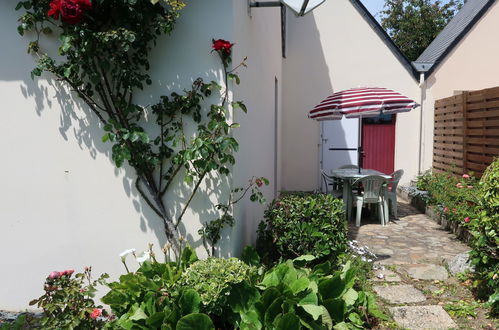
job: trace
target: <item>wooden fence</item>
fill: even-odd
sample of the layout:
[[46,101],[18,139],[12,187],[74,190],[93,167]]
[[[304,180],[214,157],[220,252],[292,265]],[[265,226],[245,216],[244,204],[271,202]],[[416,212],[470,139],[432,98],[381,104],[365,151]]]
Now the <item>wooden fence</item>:
[[472,171],[481,176],[486,167],[493,161],[494,157],[499,156],[499,87],[495,87],[478,91],[464,92],[462,94],[438,100],[435,103],[434,132],[433,165],[434,171],[449,171],[459,175]]

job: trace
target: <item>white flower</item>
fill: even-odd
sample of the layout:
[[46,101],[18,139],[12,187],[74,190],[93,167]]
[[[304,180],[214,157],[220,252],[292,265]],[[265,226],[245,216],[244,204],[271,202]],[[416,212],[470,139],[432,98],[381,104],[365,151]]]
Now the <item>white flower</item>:
[[142,256],[136,258],[137,262],[141,263],[149,259],[150,259],[150,252],[148,251],[144,251],[142,255]]
[[133,253],[137,250],[134,248],[130,249],[128,249],[122,252],[122,254],[121,252],[119,256],[122,258],[124,258],[128,255]]

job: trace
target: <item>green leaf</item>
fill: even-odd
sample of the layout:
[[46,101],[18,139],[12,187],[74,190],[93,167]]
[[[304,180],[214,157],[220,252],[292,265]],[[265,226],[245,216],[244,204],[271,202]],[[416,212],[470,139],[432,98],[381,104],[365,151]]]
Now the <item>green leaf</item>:
[[182,315],[185,315],[193,313],[199,313],[201,301],[200,295],[194,290],[192,289],[187,289],[185,290],[184,290],[180,298],[178,303],[182,313]]
[[298,266],[300,267],[304,267],[307,263],[316,259],[316,257],[312,255],[303,255],[294,259],[293,258],[293,263]]
[[248,311],[253,307],[254,303],[260,299],[260,293],[255,287],[251,286],[244,281],[236,284],[232,286],[228,300],[230,306],[234,312],[239,313],[243,312]]
[[266,327],[270,327],[277,316],[278,315],[282,312],[282,306],[284,299],[283,297],[278,297],[277,299],[273,301],[271,305],[269,306],[265,312],[264,318],[264,322]]
[[142,308],[139,307],[133,314],[129,319],[135,321],[140,320],[147,319],[148,316],[146,315],[142,309]]
[[313,305],[309,304],[311,305],[300,305],[307,313],[311,315],[314,320],[317,320],[323,313],[323,306]]
[[238,75],[233,73],[229,73],[228,76],[228,77],[230,80],[234,80],[237,85],[241,84],[240,83],[240,79]]
[[290,288],[293,293],[295,295],[304,290],[308,288],[310,282],[308,278],[304,277],[300,277],[290,285]]
[[358,297],[358,293],[352,288],[350,288],[342,297],[346,304],[349,305],[354,305]]
[[255,310],[251,310],[246,312],[240,313],[240,315],[242,323],[240,327],[242,329],[252,330],[261,329],[262,327],[258,312]]
[[282,315],[282,316],[279,320],[275,328],[277,330],[297,330],[301,328],[300,325],[300,320],[297,315],[290,313],[289,313]]
[[181,259],[182,264],[186,267],[199,260],[195,251],[191,246],[187,245],[183,250],[182,252]]
[[340,323],[339,323],[333,326],[333,329],[338,330],[350,330],[350,329],[347,324],[348,323],[342,322]]
[[214,330],[215,328],[213,323],[209,316],[205,314],[198,313],[194,313],[185,316],[181,318],[178,322],[176,326],[176,330]]
[[318,303],[318,298],[315,292],[310,292],[297,303],[300,305],[312,304],[317,305]]
[[256,250],[253,246],[249,246],[244,247],[240,260],[251,266],[255,266],[257,267],[261,265],[261,261],[259,256]]
[[323,305],[328,311],[331,317],[334,321],[336,324],[345,320],[345,315],[347,310],[345,302],[341,299],[337,298],[339,299],[328,299],[323,301]]
[[337,298],[341,296],[345,289],[345,285],[341,278],[340,279],[340,274],[337,274],[331,278],[328,279],[321,282],[318,287],[319,291],[323,299],[324,300],[328,299]]

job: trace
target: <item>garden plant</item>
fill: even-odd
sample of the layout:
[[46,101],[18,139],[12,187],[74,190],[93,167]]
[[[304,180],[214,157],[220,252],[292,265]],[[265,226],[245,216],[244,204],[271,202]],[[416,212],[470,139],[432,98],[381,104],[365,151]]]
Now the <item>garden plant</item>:
[[[116,281],[106,284],[107,274],[92,281],[90,268],[73,276],[73,271],[53,272],[46,278],[43,295],[31,302],[44,310],[40,320],[22,317],[11,326],[21,329],[34,324],[34,328],[107,329],[361,329],[376,325],[376,318],[383,318],[371,294],[359,287],[357,273],[362,265],[351,263],[345,255],[347,243],[342,203],[328,195],[285,196],[273,202],[265,214],[259,233],[264,261],[252,246],[245,248],[241,258],[214,258],[216,244],[221,240],[223,228],[234,225],[233,206],[248,195],[251,201],[265,202],[260,188],[270,182],[262,177],[251,177],[245,187],[233,189],[226,198],[214,206],[220,216],[205,223],[198,231],[210,258],[201,261],[178,232],[186,211],[206,178],[229,175],[239,146],[232,133],[239,125],[231,120],[231,111],[237,108],[247,112],[244,102],[231,100],[229,87],[240,82],[236,70],[246,66],[245,59],[238,65],[232,65],[232,43],[223,39],[212,40],[212,54],[220,58],[223,84],[195,79],[190,89],[157,98],[155,105],[145,106],[136,102],[136,93],[151,84],[149,56],[159,37],[172,32],[184,4],[181,0],[26,0],[18,3],[16,10],[24,10],[18,30],[19,34],[35,38],[28,44],[28,51],[36,57],[38,63],[31,73],[33,78],[48,73],[60,83],[59,88],[68,88],[85,102],[104,130],[102,141],[112,143],[112,159],[118,168],[127,163],[136,171],[135,187],[145,202],[162,220],[168,243],[162,248],[163,256],[156,254],[152,245],[139,257],[132,248],[120,254],[126,272]],[[190,189],[179,212],[174,212],[168,193],[176,184]],[[107,311],[93,299],[98,285],[107,285],[111,290],[100,300],[111,308]],[[58,55],[43,42],[44,37],[59,40]],[[126,261],[133,255],[139,266]]]
[[497,314],[499,310],[499,236],[498,232],[499,224],[499,159],[496,159],[487,169],[480,180],[474,177],[473,173],[458,176],[447,173],[428,173],[420,177],[417,183],[417,189],[428,191],[427,199],[429,204],[433,205],[440,216],[457,225],[464,228],[470,233],[471,237],[468,243],[471,247],[470,256],[471,263],[474,267],[473,280],[473,286],[479,298],[485,299],[490,307],[493,314]]
[[[246,65],[244,60],[238,65],[232,66],[232,43],[221,39],[213,40],[212,51],[220,57],[223,74],[223,86],[214,81],[206,82],[199,78],[193,82],[191,88],[180,93],[173,92],[170,96],[161,96],[155,105],[144,106],[133,101],[135,93],[151,84],[149,56],[159,37],[172,32],[184,3],[179,0],[152,0],[148,1],[124,0],[26,0],[18,3],[16,10],[24,9],[25,13],[20,17],[18,31],[22,35],[36,36],[29,44],[28,51],[37,57],[37,65],[31,73],[33,78],[47,72],[54,76],[64,88],[69,87],[88,107],[99,120],[104,131],[102,141],[112,143],[112,159],[118,168],[126,162],[136,171],[135,187],[145,202],[162,220],[166,237],[172,245],[174,253],[178,253],[178,230],[186,212],[204,180],[211,175],[228,175],[235,162],[234,154],[239,145],[232,133],[239,125],[228,118],[232,108],[247,111],[243,102],[229,100],[229,84],[240,82],[236,69]],[[218,208],[223,214],[215,224],[201,232],[206,242],[215,244],[220,238],[219,232],[223,226],[234,224],[230,209],[235,201],[241,199],[232,195],[250,189],[254,200],[263,201],[263,196],[258,188],[269,181],[263,178],[252,178],[247,188],[238,188]],[[173,212],[172,201],[166,198],[176,184],[189,189],[180,211]],[[44,49],[43,36],[50,38],[52,34],[57,34],[60,43],[57,56],[51,56],[53,49]],[[192,134],[187,126],[193,122],[197,129]],[[204,104],[214,99],[219,101],[209,105]]]

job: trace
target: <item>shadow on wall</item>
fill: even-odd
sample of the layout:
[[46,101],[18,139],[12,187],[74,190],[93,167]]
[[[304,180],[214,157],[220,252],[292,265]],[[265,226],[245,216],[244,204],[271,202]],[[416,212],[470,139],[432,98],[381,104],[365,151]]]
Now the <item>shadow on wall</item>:
[[[308,118],[306,113],[325,98],[333,93],[334,89],[332,81],[333,77],[328,66],[323,46],[325,36],[321,36],[316,22],[316,13],[314,12],[303,17],[296,17],[288,12],[286,56],[284,60],[283,73],[284,77],[283,112],[284,118],[282,127],[283,131],[283,190],[313,190],[320,187],[320,168],[328,168],[328,164],[320,164],[321,149],[324,145],[320,139],[320,124]],[[333,121],[324,126],[329,131],[324,134],[335,136],[334,147],[346,146],[345,132],[340,121]],[[340,153],[335,153],[331,157],[346,157],[340,161],[347,163],[351,161],[348,157]],[[327,150],[323,152],[331,152]]]
[[[81,150],[86,150],[92,159],[96,159],[99,154],[105,155],[111,163],[111,143],[104,143],[100,140],[103,134],[102,125],[86,104],[66,87],[48,74],[34,80],[30,79],[30,72],[35,65],[34,57],[25,53],[30,36],[21,37],[16,33],[17,17],[22,13],[14,11],[12,3],[0,2],[0,12],[6,13],[1,22],[0,39],[12,41],[0,53],[0,81],[19,81],[20,93],[27,99],[34,99],[36,104],[35,111],[39,117],[43,117],[44,112],[54,111],[53,106],[57,103],[61,109],[58,129],[62,138],[70,144],[75,140]],[[198,76],[203,77],[206,81],[219,80],[219,60],[216,55],[210,53],[212,31],[199,32],[192,27],[187,27],[193,16],[199,15],[199,11],[205,10],[206,5],[200,4],[185,12],[186,17],[179,20],[177,27],[182,33],[175,33],[171,36],[161,38],[151,56],[153,86],[137,94],[137,103],[146,107],[158,101],[161,95],[189,88],[192,83]],[[204,180],[204,184],[192,202],[185,216],[186,221],[179,226],[179,231],[182,236],[186,237],[190,245],[196,248],[202,246],[202,242],[197,236],[197,231],[204,222],[213,220],[219,216],[219,211],[214,208],[218,201],[224,202],[228,199],[231,177],[210,176]],[[139,225],[142,231],[153,230],[162,246],[166,241],[162,221],[148,206],[135,188],[135,170],[126,165],[119,169],[115,168],[114,173],[116,177],[123,175],[122,188],[128,198],[132,202],[140,220]],[[172,217],[178,216],[190,195],[191,188],[183,184],[183,178],[179,178],[165,198],[165,203]],[[151,135],[155,137],[154,126],[144,122],[143,126]],[[183,43],[178,41],[189,40],[189,34],[204,42]],[[172,72],[171,67],[190,73],[185,76]],[[217,98],[211,98],[204,103],[208,112],[210,102],[216,102]],[[58,43],[48,40],[47,47],[55,49]],[[203,52],[207,53],[202,59],[189,66],[193,62],[193,58],[199,58]],[[186,49],[178,50],[178,45],[185,45]],[[192,124],[189,133],[193,133],[196,129]],[[177,66],[175,60],[183,63]],[[182,53],[191,55],[182,57]]]

